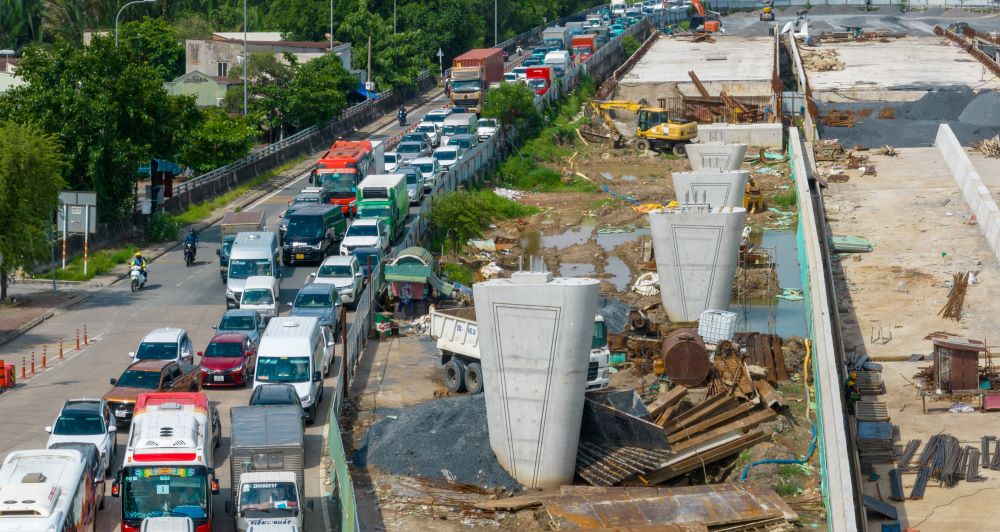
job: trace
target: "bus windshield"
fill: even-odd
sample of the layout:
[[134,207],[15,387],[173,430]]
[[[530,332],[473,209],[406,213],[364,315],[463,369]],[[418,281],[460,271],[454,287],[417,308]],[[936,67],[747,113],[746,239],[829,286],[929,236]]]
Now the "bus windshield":
[[356,192],[356,179],[358,174],[354,172],[347,173],[334,172],[330,173],[317,173],[317,186],[321,186],[325,190],[335,195],[339,194],[352,195]]
[[264,259],[232,259],[229,264],[229,270],[228,277],[234,279],[245,279],[251,276],[268,276],[272,275],[270,260]]
[[239,503],[239,510],[245,513],[246,518],[270,518],[295,516],[298,512],[298,498],[295,483],[291,482],[271,482],[267,483],[250,483],[242,485]]
[[304,382],[308,381],[310,376],[309,367],[310,360],[309,357],[262,357],[257,361],[256,375],[256,379],[263,382],[272,383],[281,383]]
[[195,519],[203,519],[208,517],[208,480],[206,467],[201,466],[191,467],[129,467],[125,469],[123,488],[123,516],[125,520],[141,520],[146,518],[167,516],[188,517]]

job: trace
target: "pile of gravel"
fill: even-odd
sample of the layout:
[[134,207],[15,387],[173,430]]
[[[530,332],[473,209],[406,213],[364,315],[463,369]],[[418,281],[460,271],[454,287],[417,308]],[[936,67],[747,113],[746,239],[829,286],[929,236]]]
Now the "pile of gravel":
[[355,464],[361,466],[370,463],[384,472],[399,475],[442,479],[479,486],[486,489],[502,487],[512,491],[520,490],[520,485],[498,463],[489,443],[484,394],[434,400],[411,407],[386,411],[387,417],[376,423],[370,428],[363,446],[354,455]]
[[848,5],[819,5],[810,9],[808,15],[841,15],[858,14],[860,10],[858,8]]
[[1000,93],[990,91],[982,93],[971,100],[960,114],[957,120],[967,124],[986,126],[995,126],[1000,124]]
[[951,121],[960,119],[959,117],[976,96],[967,86],[957,90],[937,91],[929,92],[918,100],[901,105],[896,117],[898,119]]

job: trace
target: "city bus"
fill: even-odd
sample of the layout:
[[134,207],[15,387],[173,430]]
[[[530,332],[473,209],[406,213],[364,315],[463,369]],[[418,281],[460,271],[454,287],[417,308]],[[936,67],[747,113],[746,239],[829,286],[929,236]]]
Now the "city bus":
[[66,532],[93,532],[95,528],[97,503],[92,469],[85,466],[83,454],[73,449],[50,449],[17,451],[9,453],[0,467],[0,532],[30,530]]

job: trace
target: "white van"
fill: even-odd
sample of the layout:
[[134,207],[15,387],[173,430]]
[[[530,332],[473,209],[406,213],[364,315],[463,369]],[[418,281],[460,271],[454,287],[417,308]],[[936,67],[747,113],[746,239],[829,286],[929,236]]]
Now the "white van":
[[280,287],[277,278],[270,276],[252,276],[247,279],[240,300],[240,309],[255,310],[267,320],[278,316]]
[[318,318],[309,317],[279,317],[271,320],[263,335],[257,352],[256,369],[254,377],[254,388],[266,384],[291,384],[295,389],[310,420],[315,418],[317,407],[323,396],[323,376],[329,372],[334,355],[336,344],[328,328],[320,326]]
[[226,294],[227,308],[238,308],[247,279],[254,276],[270,276],[280,280],[280,249],[277,236],[274,232],[242,232],[237,234],[231,249],[227,275],[227,287]]
[[476,134],[478,123],[478,119],[476,113],[459,113],[448,116],[444,121],[441,133],[441,146],[447,145],[450,138],[455,135],[460,134]]

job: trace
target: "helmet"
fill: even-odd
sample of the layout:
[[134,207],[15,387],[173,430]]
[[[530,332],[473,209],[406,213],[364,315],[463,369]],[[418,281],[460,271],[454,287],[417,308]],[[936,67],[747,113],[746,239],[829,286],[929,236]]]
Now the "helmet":
[[140,257],[142,256],[141,252],[137,251],[134,256],[136,257]]

